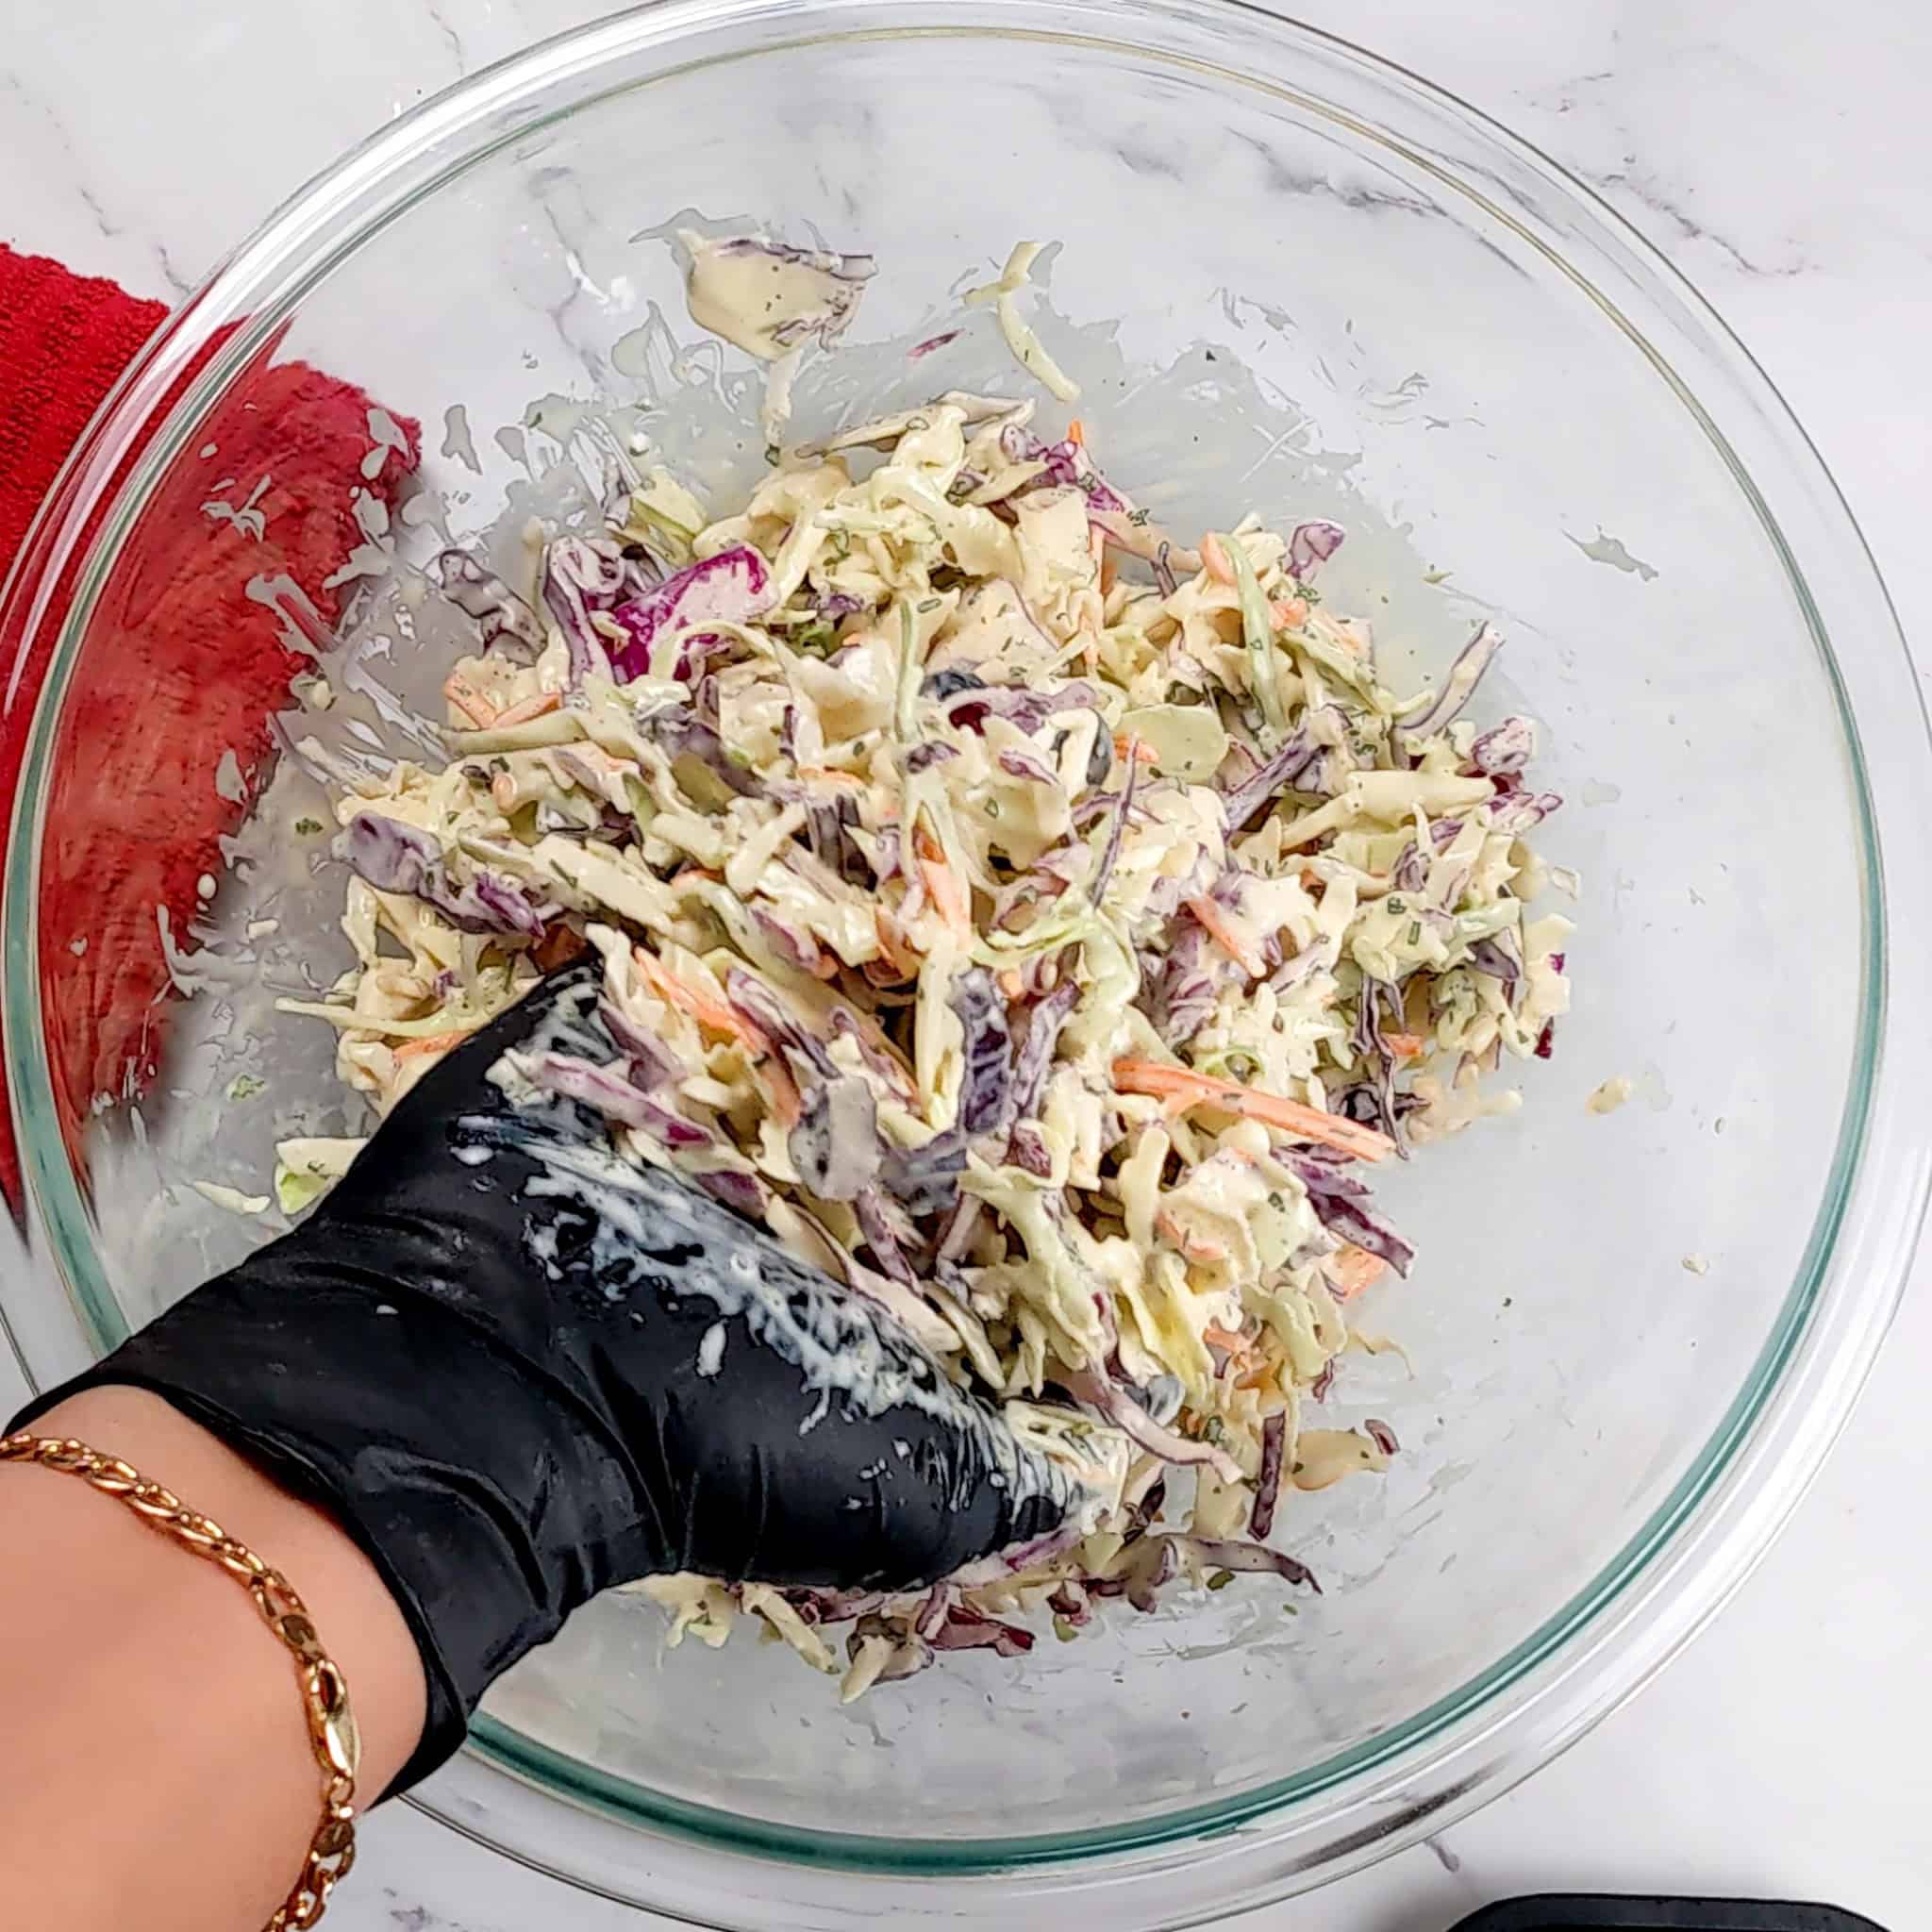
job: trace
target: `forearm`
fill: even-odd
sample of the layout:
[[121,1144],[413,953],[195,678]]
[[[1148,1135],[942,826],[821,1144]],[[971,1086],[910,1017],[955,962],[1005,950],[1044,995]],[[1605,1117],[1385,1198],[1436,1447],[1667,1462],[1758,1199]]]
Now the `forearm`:
[[[256,1932],[285,1897],[319,1820],[321,1789],[291,1657],[264,1625],[242,1586],[73,1476],[13,1463],[0,1466],[0,1718],[12,1781],[0,1815],[0,1924],[106,1932],[136,1909],[149,1932]],[[358,1798],[365,1807],[398,1772],[423,1731],[425,1679],[410,1631],[371,1563],[328,1516],[293,1497],[156,1397],[111,1387],[84,1393],[38,1420],[35,1434],[76,1437],[166,1486],[289,1576],[350,1688],[363,1740]]]

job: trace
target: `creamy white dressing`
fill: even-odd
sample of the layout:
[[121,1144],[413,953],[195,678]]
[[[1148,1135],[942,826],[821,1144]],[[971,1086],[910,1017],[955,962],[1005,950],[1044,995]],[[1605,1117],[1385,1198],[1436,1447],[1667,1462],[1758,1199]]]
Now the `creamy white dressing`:
[[1627,1076],[1616,1075],[1606,1080],[1593,1090],[1586,1102],[1587,1110],[1595,1115],[1604,1115],[1613,1112],[1628,1101],[1634,1091],[1634,1084]]
[[688,252],[687,302],[693,323],[763,360],[774,360],[786,352],[802,325],[821,322],[843,299],[843,285],[825,269],[806,258],[788,259],[756,245],[761,238],[708,239],[686,230],[678,238]]

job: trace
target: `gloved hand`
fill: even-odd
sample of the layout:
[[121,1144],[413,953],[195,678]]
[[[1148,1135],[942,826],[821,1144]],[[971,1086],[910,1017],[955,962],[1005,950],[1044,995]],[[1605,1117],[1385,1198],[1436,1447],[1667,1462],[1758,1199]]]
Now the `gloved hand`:
[[412,1625],[429,1683],[426,1732],[394,1789],[417,1781],[452,1754],[484,1689],[591,1596],[610,1585],[671,1571],[824,1589],[914,1588],[1058,1525],[1072,1497],[1066,1475],[1016,1441],[991,1407],[958,1391],[892,1317],[807,1266],[726,1208],[665,1174],[634,1169],[614,1155],[602,1121],[568,1100],[516,1108],[488,1075],[508,1049],[569,1035],[575,1047],[617,1058],[596,1017],[598,967],[591,960],[564,969],[445,1058],[397,1105],[349,1172],[302,1225],[192,1293],[77,1381],[41,1399],[15,1426],[85,1386],[131,1384],[158,1394],[341,1522],[375,1563]]

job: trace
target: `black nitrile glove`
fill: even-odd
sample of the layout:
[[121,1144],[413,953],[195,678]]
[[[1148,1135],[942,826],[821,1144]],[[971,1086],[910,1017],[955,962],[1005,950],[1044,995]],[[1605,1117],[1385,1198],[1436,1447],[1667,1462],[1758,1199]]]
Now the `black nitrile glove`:
[[399,1103],[349,1172],[301,1226],[192,1292],[86,1374],[39,1400],[14,1426],[88,1385],[148,1389],[338,1518],[373,1558],[412,1624],[430,1686],[426,1732],[395,1790],[420,1779],[451,1755],[488,1684],[603,1588],[675,1571],[822,1589],[917,1588],[1007,1545],[1054,1530],[1069,1498],[1064,1477],[1017,1442],[991,1407],[958,1392],[893,1318],[798,1260],[729,1209],[677,1180],[619,1161],[601,1121],[568,1101],[517,1109],[486,1075],[507,1049],[567,1029],[615,1055],[595,1016],[598,965],[587,960],[555,974],[433,1070]]

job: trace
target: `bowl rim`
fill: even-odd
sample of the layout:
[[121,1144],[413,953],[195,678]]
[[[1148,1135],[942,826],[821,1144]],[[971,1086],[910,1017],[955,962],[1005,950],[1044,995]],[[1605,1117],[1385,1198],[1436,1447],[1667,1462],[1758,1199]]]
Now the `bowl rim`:
[[[712,31],[762,34],[746,54],[862,35],[964,33],[1113,47],[1206,67],[1228,86],[1261,89],[1389,144],[1517,232],[1606,308],[1699,422],[1774,545],[1829,679],[1849,758],[1860,838],[1862,1002],[1840,1138],[1801,1266],[1752,1371],[1710,1438],[1641,1527],[1582,1591],[1486,1671],[1395,1726],[1291,1776],[1121,1825],[994,1840],[881,1839],[808,1830],[669,1798],[582,1765],[484,1716],[470,1748],[501,1770],[610,1816],[717,1849],[884,1875],[941,1877],[1137,1856],[1291,1813],[1349,1788],[1348,1819],[1387,1788],[1408,1791],[1408,1823],[1377,1830],[1370,1857],[1396,1848],[1477,1799],[1426,1794],[1451,1760],[1479,1759],[1482,1799],[1550,1757],[1657,1667],[1728,1596],[1795,1504],[1848,1414],[1900,1294],[1928,1189],[1927,1155],[1910,1142],[1903,1099],[1932,1058],[1895,1021],[1886,994],[1889,941],[1927,937],[1924,882],[1887,863],[1878,825],[1932,808],[1924,702],[1883,583],[1847,505],[1774,386],[1701,295],[1597,193],[1478,108],[1341,38],[1241,0],[664,0],[541,42],[456,84],[374,135],[292,196],[178,309],[122,378],[63,471],[0,594],[0,645],[52,653],[22,770],[4,873],[5,1044],[8,1087],[37,1221],[95,1348],[125,1332],[91,1246],[85,1202],[52,1129],[52,1084],[38,1030],[39,962],[32,924],[42,815],[58,717],[82,636],[121,540],[200,413],[316,282],[384,224],[484,158],[558,117],[692,64],[669,57]],[[1517,175],[1514,209],[1484,196],[1428,153],[1270,75],[1298,62],[1357,73],[1453,125]],[[1545,239],[1537,196],[1582,217],[1588,239],[1658,301],[1689,347],[1698,331],[1727,386],[1728,430],[1652,340]],[[1755,409],[1757,439],[1792,468],[1774,508],[1736,432]],[[1236,28],[1257,49],[1245,72],[1209,62],[1176,43],[1189,35],[1219,44]],[[57,586],[71,580],[74,600],[51,645],[44,632]],[[598,86],[594,76],[662,53],[667,63]],[[1842,658],[1831,648],[1832,630],[1858,641]],[[525,111],[575,88],[559,108]]]

